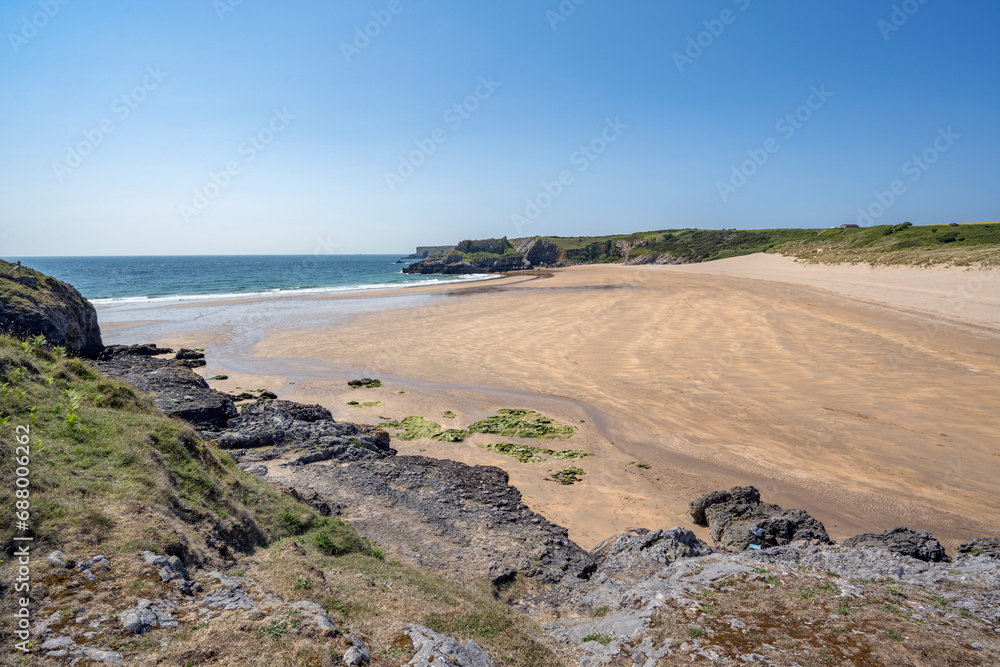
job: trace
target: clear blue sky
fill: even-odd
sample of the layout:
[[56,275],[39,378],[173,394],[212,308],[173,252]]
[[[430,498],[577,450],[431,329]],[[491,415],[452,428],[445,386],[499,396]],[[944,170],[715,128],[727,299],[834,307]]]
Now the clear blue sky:
[[[66,0],[5,0],[0,6],[0,256],[124,254],[211,254],[411,251],[412,246],[491,236],[580,235],[680,227],[741,228],[837,225],[858,220],[859,208],[879,214],[872,222],[930,222],[998,220],[1000,132],[1000,5],[995,0],[896,2],[872,0],[818,3],[717,0],[694,2],[571,0],[548,0],[497,2],[395,0],[357,1],[172,0],[168,3]],[[778,122],[797,111],[805,122]],[[925,153],[934,164],[910,162]]]

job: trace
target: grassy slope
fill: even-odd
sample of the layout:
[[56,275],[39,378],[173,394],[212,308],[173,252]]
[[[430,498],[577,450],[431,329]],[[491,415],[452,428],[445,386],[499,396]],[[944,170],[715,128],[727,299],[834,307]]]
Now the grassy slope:
[[[6,336],[0,336],[0,417],[3,446],[0,450],[0,479],[13,482],[15,474],[14,438],[17,425],[31,427],[31,524],[35,533],[33,575],[55,577],[43,556],[57,549],[74,556],[107,555],[116,576],[89,603],[120,611],[142,597],[155,598],[158,581],[152,584],[133,567],[141,550],[179,555],[191,565],[245,572],[270,593],[288,601],[310,599],[326,607],[335,623],[354,626],[374,638],[372,649],[381,653],[380,665],[401,665],[405,656],[390,645],[402,626],[416,621],[463,640],[474,639],[489,650],[499,665],[555,665],[561,662],[535,638],[541,634],[533,623],[498,600],[489,585],[468,589],[442,577],[387,560],[381,550],[361,539],[349,524],[321,517],[309,506],[239,470],[228,455],[205,442],[185,423],[159,415],[150,401],[119,382],[99,376],[79,360],[65,358]],[[159,630],[140,639],[97,637],[95,643],[124,652],[126,658],[152,664],[163,655],[158,636],[171,635],[169,651],[180,652],[187,646],[225,645],[218,662],[256,664],[266,656],[266,664],[334,664],[337,652],[327,643],[293,635],[260,639],[268,619]],[[0,581],[11,584],[13,483],[0,486],[0,544],[3,548]],[[9,632],[12,595],[0,599],[0,633]],[[219,543],[242,537],[245,549],[218,550]],[[70,595],[58,601],[59,609],[79,607],[84,601]],[[36,664],[10,654],[0,664]]]
[[[600,253],[602,245],[620,240],[645,241],[646,245],[633,249],[629,256],[666,253],[694,262],[706,261],[761,252],[776,252],[818,262],[866,262],[876,264],[949,264],[966,265],[976,263],[995,265],[1000,263],[1000,223],[969,223],[960,225],[936,225],[912,226],[902,230],[890,225],[851,229],[702,230],[693,229],[657,231],[595,237],[541,237],[545,240],[575,253],[574,261],[610,262],[623,260],[621,256]],[[948,240],[953,232],[957,238]]]

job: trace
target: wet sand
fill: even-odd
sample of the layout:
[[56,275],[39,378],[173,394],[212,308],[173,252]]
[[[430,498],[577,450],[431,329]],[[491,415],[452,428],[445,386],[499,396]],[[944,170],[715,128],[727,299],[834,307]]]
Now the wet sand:
[[[434,291],[415,299],[389,298],[360,312],[317,313],[315,300],[284,301],[281,312],[301,312],[302,322],[266,314],[277,309],[267,304],[205,307],[211,318],[175,320],[173,324],[117,330],[115,343],[151,339],[209,349],[208,378],[224,371],[231,379],[211,383],[221,389],[268,388],[284,398],[322,403],[339,418],[370,422],[419,414],[448,428],[462,428],[504,406],[536,409],[578,428],[572,439],[527,444],[592,451],[583,461],[524,464],[475,446],[499,440],[479,434],[460,444],[421,440],[393,444],[401,451],[505,467],[531,507],[570,529],[571,537],[587,548],[630,526],[663,527],[688,524],[687,502],[701,493],[738,484],[758,485],[767,501],[805,509],[824,522],[834,538],[901,525],[930,530],[947,544],[1000,531],[1000,282],[994,273],[927,269],[864,270],[857,267],[802,266],[782,257],[758,255],[707,264],[673,267],[588,266],[557,270],[541,279]],[[571,463],[587,470],[582,483],[564,487],[543,478]],[[380,377],[386,386],[371,390],[348,390],[345,379],[361,375]],[[371,409],[346,406],[349,400],[381,402]],[[161,307],[143,316],[169,317]]]

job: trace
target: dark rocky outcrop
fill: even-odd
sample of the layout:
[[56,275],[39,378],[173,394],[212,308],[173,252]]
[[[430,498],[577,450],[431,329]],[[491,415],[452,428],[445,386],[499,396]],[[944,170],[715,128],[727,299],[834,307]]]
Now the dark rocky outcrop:
[[0,261],[0,330],[22,337],[43,335],[50,345],[64,347],[70,352],[89,357],[96,357],[104,348],[95,308],[75,288],[68,284],[22,266],[19,275],[13,275],[9,272],[18,268],[8,262]]
[[155,405],[166,414],[175,416],[190,422],[200,429],[214,429],[225,427],[230,419],[239,416],[234,403],[227,395],[209,388],[207,382],[195,373],[181,361],[157,358],[153,356],[119,353],[94,363],[96,368],[106,375],[122,380],[137,390],[153,394]]
[[976,556],[980,555],[984,555],[1000,559],[1000,538],[994,537],[990,538],[980,538],[961,543],[956,549],[957,553],[962,554],[967,554]]
[[202,352],[186,348],[182,348],[177,351],[174,359],[183,360],[201,360],[205,358],[205,354]]
[[[352,461],[369,458],[381,458],[396,454],[389,446],[390,438],[386,431],[373,427],[335,421],[328,409],[318,405],[307,405],[283,400],[260,400],[241,405],[239,417],[229,420],[226,428],[213,436],[218,445],[223,449],[240,450],[278,447],[297,450],[294,462],[301,465],[326,460]],[[274,451],[270,456],[275,457],[280,454]]]
[[520,491],[509,485],[507,472],[491,466],[470,466],[462,463],[416,456],[394,456],[389,458],[360,460],[345,466],[303,466],[295,471],[294,488],[314,490],[328,502],[347,509],[353,525],[364,534],[378,537],[378,542],[414,560],[421,566],[448,572],[461,580],[487,576],[499,582],[512,579],[517,574],[550,583],[587,579],[596,567],[590,555],[568,538],[567,530],[536,514],[522,503]]
[[418,246],[413,254],[404,257],[404,259],[424,259],[432,255],[444,254],[453,249],[455,246],[448,245],[444,246]]
[[844,540],[840,545],[849,548],[859,548],[864,547],[885,549],[894,553],[929,562],[946,562],[950,561],[943,546],[927,531],[914,531],[905,527],[896,527],[879,534],[870,533],[858,535]]
[[796,509],[786,510],[777,505],[761,502],[758,489],[752,487],[735,487],[729,491],[715,491],[690,502],[690,515],[694,523],[709,527],[711,537],[716,545],[727,549],[744,550],[754,544],[764,547],[784,545],[797,540],[817,540],[823,543],[832,543],[822,523],[812,517],[805,511]]
[[404,267],[401,272],[409,274],[459,274],[500,273],[531,268],[531,264],[505,237],[500,239],[465,240],[456,245],[454,249],[442,254],[434,255]]
[[105,347],[99,356],[100,360],[108,360],[121,355],[152,356],[173,353],[173,349],[165,347],[160,347],[155,343],[143,343],[145,344],[123,345],[113,345]]

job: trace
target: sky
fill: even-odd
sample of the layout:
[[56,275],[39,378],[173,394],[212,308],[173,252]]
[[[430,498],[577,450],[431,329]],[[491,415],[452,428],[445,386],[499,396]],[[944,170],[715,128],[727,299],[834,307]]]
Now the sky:
[[661,1],[654,0],[360,1],[173,0],[159,3],[116,0],[3,0],[0,9],[0,256],[226,254],[394,253],[471,238],[591,235],[674,228],[761,228],[1000,220],[997,156],[1000,152],[1000,4],[992,0],[845,0],[827,3],[753,0]]

